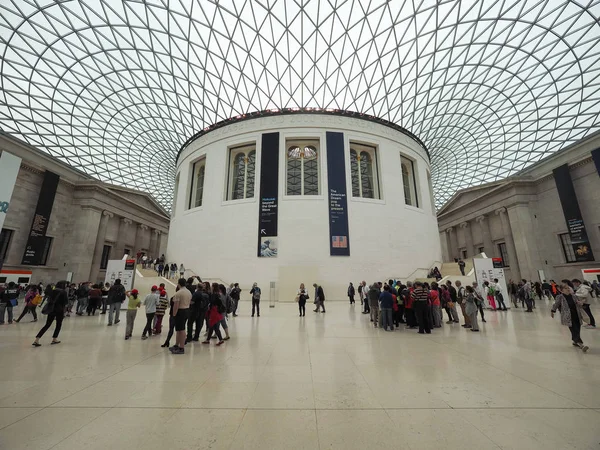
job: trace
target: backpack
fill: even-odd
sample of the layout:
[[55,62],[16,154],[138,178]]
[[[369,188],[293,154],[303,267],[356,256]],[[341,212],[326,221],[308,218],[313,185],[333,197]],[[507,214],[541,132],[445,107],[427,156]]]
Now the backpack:
[[360,284],[358,288],[358,293],[361,294],[362,294],[362,284]]
[[45,315],[54,312],[56,300],[56,295],[52,295],[48,297],[47,301],[43,307],[41,312]]
[[77,290],[77,297],[80,298],[86,297],[87,293],[84,286],[82,284]]
[[256,287],[253,292],[252,298],[255,300],[260,300],[261,293],[260,288]]

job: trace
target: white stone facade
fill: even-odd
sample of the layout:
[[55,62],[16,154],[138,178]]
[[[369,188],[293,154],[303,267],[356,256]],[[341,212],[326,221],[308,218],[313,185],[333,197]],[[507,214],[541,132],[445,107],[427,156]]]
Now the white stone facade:
[[[252,119],[231,124],[203,135],[186,147],[178,159],[176,189],[167,258],[183,262],[187,268],[205,278],[239,283],[244,288],[257,281],[263,289],[263,299],[270,296],[269,282],[276,282],[275,297],[280,301],[292,301],[301,281],[312,291],[312,283],[322,284],[329,299],[345,299],[347,283],[391,277],[402,278],[424,276],[429,268],[441,261],[441,251],[428,176],[430,165],[425,149],[409,136],[390,127],[361,119],[319,114],[303,115],[297,114]],[[262,133],[279,132],[278,235],[278,256],[273,258],[257,258],[261,152]],[[330,245],[326,132],[343,132],[348,209],[350,256],[330,256]],[[286,195],[286,143],[299,139],[309,139],[318,141],[319,195]],[[227,200],[230,149],[243,144],[256,145],[256,168],[254,197],[241,200]],[[351,183],[350,142],[369,145],[376,149],[380,199],[353,197]],[[401,166],[401,154],[414,162],[418,207],[405,205]],[[202,206],[190,208],[192,164],[205,157],[205,175]]]

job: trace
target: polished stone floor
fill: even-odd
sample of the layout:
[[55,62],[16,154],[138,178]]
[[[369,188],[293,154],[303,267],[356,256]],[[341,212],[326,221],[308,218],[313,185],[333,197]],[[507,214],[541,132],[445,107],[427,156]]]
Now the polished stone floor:
[[230,321],[232,339],[221,347],[196,344],[186,347],[186,355],[172,355],[160,346],[160,336],[142,342],[143,314],[138,314],[133,341],[124,341],[124,323],[107,328],[104,317],[72,317],[65,320],[60,345],[50,346],[50,333],[45,336],[39,349],[30,345],[42,322],[0,326],[0,450],[169,449],[368,449],[373,448],[414,449],[599,449],[600,437],[600,330],[582,330],[583,340],[591,347],[587,355],[571,346],[568,329],[549,317],[548,307],[541,304],[533,315],[522,311],[490,312],[480,334],[449,325],[426,336],[403,330],[387,333],[371,327],[368,318],[344,302],[329,302],[327,314],[308,312],[306,318],[298,318],[295,305],[277,305],[275,309],[263,308],[262,318],[249,318],[247,301],[242,315]]

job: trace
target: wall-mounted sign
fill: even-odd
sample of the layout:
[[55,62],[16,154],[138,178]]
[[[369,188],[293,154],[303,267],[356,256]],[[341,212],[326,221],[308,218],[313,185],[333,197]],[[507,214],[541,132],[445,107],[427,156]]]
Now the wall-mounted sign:
[[343,133],[335,132],[326,132],[327,156],[328,200],[329,212],[330,244],[330,256],[350,256],[350,251],[347,197],[347,191],[345,169],[344,138]]
[[22,261],[22,265],[38,265],[43,264],[42,258],[46,242],[46,235],[54,201],[59,181],[60,176],[46,170],[43,180],[36,208],[28,239]]
[[266,133],[262,135],[260,181],[259,223],[258,232],[258,257],[276,257],[278,250],[278,187],[279,157],[279,132],[273,133]]

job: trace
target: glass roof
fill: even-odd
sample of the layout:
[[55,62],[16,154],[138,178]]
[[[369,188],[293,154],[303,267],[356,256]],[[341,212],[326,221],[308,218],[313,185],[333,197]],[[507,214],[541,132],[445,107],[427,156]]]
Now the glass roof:
[[432,178],[438,208],[458,189],[500,179],[600,129],[600,0],[372,0],[3,0],[0,4],[0,127],[98,179],[147,191],[169,210],[172,199],[176,154],[183,143],[196,132],[223,119],[258,110],[303,107],[330,108],[362,112],[386,119],[414,132],[429,148],[432,159]]

